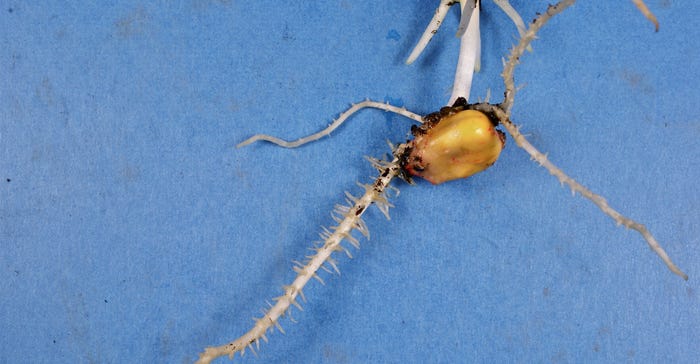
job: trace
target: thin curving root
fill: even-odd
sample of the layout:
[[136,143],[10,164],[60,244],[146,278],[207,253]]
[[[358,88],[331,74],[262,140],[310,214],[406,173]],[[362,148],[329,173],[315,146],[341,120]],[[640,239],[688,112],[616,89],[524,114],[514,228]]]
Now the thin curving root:
[[351,105],[349,109],[341,113],[338,118],[333,121],[328,127],[318,132],[299,139],[295,141],[286,141],[270,135],[262,134],[257,134],[240,143],[235,147],[240,148],[258,141],[266,141],[285,148],[295,148],[329,135],[337,128],[343,124],[350,116],[365,108],[374,108],[397,114],[421,123],[423,118],[419,115],[404,108],[391,105],[387,103],[383,103],[370,100]]

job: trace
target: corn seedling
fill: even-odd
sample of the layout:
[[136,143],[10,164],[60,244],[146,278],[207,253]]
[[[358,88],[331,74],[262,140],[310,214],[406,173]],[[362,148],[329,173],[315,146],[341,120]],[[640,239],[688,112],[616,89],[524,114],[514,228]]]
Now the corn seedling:
[[[281,332],[280,318],[289,314],[292,305],[301,310],[301,301],[306,301],[302,290],[312,278],[324,282],[318,274],[320,268],[332,273],[339,273],[338,265],[332,256],[335,252],[343,252],[351,256],[350,248],[342,243],[358,248],[360,241],[351,232],[356,231],[367,237],[369,233],[361,215],[373,204],[389,219],[389,195],[399,192],[390,184],[396,176],[409,182],[415,177],[421,177],[435,184],[468,177],[486,169],[496,161],[505,143],[505,134],[496,128],[502,126],[518,146],[574,193],[578,193],[591,201],[618,224],[639,232],[650,248],[656,253],[672,272],[687,280],[687,275],[680,270],[644,225],[626,217],[608,205],[603,197],[594,193],[567,175],[531,144],[510,119],[510,114],[516,93],[514,71],[525,51],[529,49],[539,30],[553,17],[573,4],[575,0],[563,0],[549,7],[526,27],[522,19],[507,0],[493,0],[514,22],[519,35],[519,42],[511,50],[504,63],[502,74],[505,85],[504,99],[499,103],[468,103],[473,74],[480,66],[480,40],[479,21],[481,5],[479,0],[448,1],[443,0],[418,43],[406,62],[410,64],[420,55],[440,26],[450,7],[458,2],[461,7],[461,20],[457,33],[460,40],[460,51],[452,94],[447,107],[425,116],[389,104],[367,100],[354,105],[342,114],[324,130],[291,142],[263,134],[255,135],[237,146],[242,147],[258,141],[265,141],[287,148],[295,148],[327,136],[358,111],[365,108],[375,108],[400,115],[420,123],[410,128],[413,139],[392,147],[391,160],[368,159],[379,173],[371,184],[362,184],[363,194],[358,197],[346,192],[346,203],[335,207],[332,216],[337,225],[322,229],[319,241],[314,244],[312,254],[302,261],[295,261],[293,268],[297,275],[293,282],[283,287],[283,292],[256,321],[249,331],[230,343],[205,349],[197,363],[208,363],[221,356],[258,350],[261,340],[268,341],[267,334],[275,327]],[[658,21],[641,0],[632,0],[638,9],[658,28]]]

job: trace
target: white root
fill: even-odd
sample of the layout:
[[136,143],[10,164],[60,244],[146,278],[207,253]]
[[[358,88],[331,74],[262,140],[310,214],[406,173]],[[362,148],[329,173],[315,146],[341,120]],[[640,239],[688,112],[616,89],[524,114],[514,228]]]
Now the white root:
[[592,202],[605,214],[614,220],[618,224],[639,232],[653,251],[657,254],[672,272],[687,280],[688,276],[676,266],[662,247],[644,225],[623,215],[619,212],[609,206],[605,198],[591,191],[566,174],[554,164],[549,161],[548,157],[537,149],[519,132],[519,128],[508,118],[504,111],[497,107],[486,104],[475,105],[475,109],[486,112],[490,112],[497,116],[500,122],[506,129],[515,141],[517,145],[528,153],[530,157],[546,169],[562,183],[568,186],[574,194],[579,193],[584,197]]
[[385,103],[368,100],[353,105],[347,110],[340,114],[338,118],[331,123],[328,127],[318,132],[299,139],[295,141],[288,141],[272,136],[264,134],[257,134],[238,144],[236,147],[240,148],[258,141],[266,141],[285,148],[295,148],[310,142],[312,142],[329,135],[337,128],[343,124],[350,116],[364,108],[374,108],[400,115],[418,122],[422,124],[422,116],[408,110],[402,107],[398,107]]
[[432,38],[437,32],[441,25],[447,13],[454,2],[447,0],[441,0],[439,5],[433,17],[418,42],[405,62],[408,65],[412,64],[420,55],[426,47]]
[[569,176],[549,161],[546,156],[538,150],[520,133],[518,128],[510,119],[510,111],[512,107],[516,90],[514,80],[514,70],[525,50],[536,37],[536,33],[554,16],[573,4],[576,0],[563,0],[555,5],[550,5],[545,13],[541,14],[531,25],[521,38],[519,43],[512,49],[504,68],[502,75],[506,87],[504,100],[497,108],[490,105],[476,108],[495,114],[516,142],[519,147],[523,149],[536,161],[544,167],[562,183],[568,185],[573,192],[577,192],[594,203],[607,215],[613,219],[616,223],[639,232],[651,248],[663,261],[672,272],[687,280],[688,276],[675,265],[665,251],[645,226],[621,214],[609,206],[603,197],[592,192]]
[[[252,329],[237,339],[227,344],[216,347],[207,347],[195,364],[207,364],[219,357],[226,355],[231,357],[239,351],[242,356],[247,348],[253,351],[258,348],[261,338],[267,342],[266,333],[274,327],[284,333],[279,323],[280,316],[288,315],[291,304],[302,309],[297,299],[298,294],[303,297],[302,290],[312,277],[323,283],[317,272],[324,264],[328,264],[337,272],[336,262],[331,258],[332,252],[343,251],[349,254],[348,250],[340,245],[343,240],[351,241],[352,245],[359,246],[356,239],[351,237],[352,230],[356,230],[368,237],[369,232],[361,217],[371,204],[376,203],[388,206],[384,193],[392,179],[400,173],[400,169],[398,157],[391,162],[381,162],[380,176],[370,185],[363,185],[365,192],[352,206],[341,206],[335,210],[336,214],[342,213],[342,218],[339,217],[338,225],[324,231],[324,234],[330,232],[321,245],[315,249],[316,253],[303,264],[296,262],[294,268],[297,276],[291,284],[284,287],[284,294],[274,299],[276,303],[263,313],[262,317],[255,319],[255,324]],[[395,150],[395,155],[402,155],[405,147],[404,143]]]
[[548,6],[546,12],[537,17],[527,30],[521,37],[517,45],[512,48],[507,60],[504,65],[504,69],[501,75],[504,80],[505,86],[504,100],[500,106],[505,111],[506,116],[510,116],[510,111],[512,107],[516,90],[514,82],[514,72],[515,68],[519,63],[520,58],[536,37],[537,32],[554,16],[575,3],[575,0],[562,0],[556,4]]
[[[509,0],[493,0],[501,9],[511,20],[515,25],[518,31],[520,37],[522,37],[526,31],[526,27],[521,17],[508,1]],[[532,52],[532,47],[528,46],[527,50]]]

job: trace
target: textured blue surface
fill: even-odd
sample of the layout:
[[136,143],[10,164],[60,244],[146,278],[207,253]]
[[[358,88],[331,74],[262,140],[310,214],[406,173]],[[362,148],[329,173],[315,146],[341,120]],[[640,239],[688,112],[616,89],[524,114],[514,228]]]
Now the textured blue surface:
[[[424,55],[411,67],[402,63],[432,15],[435,1],[336,1],[308,2],[183,0],[93,5],[86,3],[0,1],[0,363],[191,363],[205,346],[224,343],[248,330],[253,316],[293,278],[291,259],[301,259],[346,189],[357,194],[356,181],[367,182],[374,172],[362,156],[387,154],[386,140],[404,141],[410,122],[379,111],[363,111],[329,138],[300,149],[284,150],[265,143],[235,150],[234,145],[258,131],[292,139],[319,130],[351,103],[367,98],[390,101],[423,114],[436,110],[447,101],[457,52],[455,10]],[[629,1],[581,1],[547,26],[517,72],[517,82],[525,87],[517,96],[513,117],[533,143],[574,178],[607,197],[612,206],[647,225],[691,279],[687,283],[668,271],[637,234],[617,227],[589,202],[571,194],[511,142],[493,168],[473,178],[436,187],[420,180],[416,187],[403,184],[389,223],[373,208],[365,216],[372,235],[352,260],[340,257],[341,277],[324,274],[325,287],[313,281],[306,290],[305,311],[295,313],[298,324],[283,321],[287,334],[272,333],[257,357],[247,355],[241,363],[659,362],[694,363],[700,355],[700,212],[700,110],[700,49],[697,1],[652,1],[647,2],[662,24],[658,34]],[[472,96],[502,98],[501,58],[515,39],[515,28],[491,2],[484,1],[482,71],[476,78]],[[512,1],[526,21],[545,8],[546,1]]]

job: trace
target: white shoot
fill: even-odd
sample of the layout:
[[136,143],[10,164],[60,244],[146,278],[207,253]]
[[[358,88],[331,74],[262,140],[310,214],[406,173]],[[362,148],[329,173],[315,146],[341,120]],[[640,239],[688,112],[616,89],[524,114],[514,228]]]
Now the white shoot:
[[450,7],[459,1],[461,8],[460,23],[457,34],[460,39],[460,48],[457,68],[456,69],[452,93],[448,103],[450,106],[458,97],[463,97],[468,100],[473,78],[473,72],[480,70],[480,44],[481,40],[480,35],[480,0],[442,0],[436,10],[434,15],[423,34],[406,61],[406,64],[412,64],[423,51],[441,25]]
[[468,19],[468,23],[464,32],[460,37],[460,48],[458,62],[454,79],[452,94],[447,105],[452,105],[457,98],[462,97],[468,101],[474,73],[480,64],[479,60],[480,54],[480,9],[479,0],[475,4],[473,9],[471,6],[472,0],[467,3],[462,2],[462,20]]

